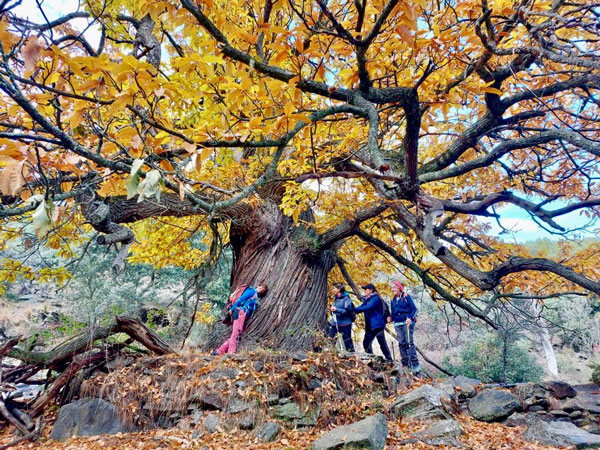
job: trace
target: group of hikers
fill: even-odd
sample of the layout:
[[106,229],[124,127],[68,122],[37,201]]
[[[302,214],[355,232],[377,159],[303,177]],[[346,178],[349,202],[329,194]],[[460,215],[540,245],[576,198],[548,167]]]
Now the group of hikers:
[[[418,311],[411,296],[407,293],[403,284],[395,280],[391,285],[393,298],[389,306],[379,295],[375,286],[371,283],[361,286],[364,292],[361,306],[355,307],[343,283],[334,283],[333,288],[333,302],[330,308],[331,318],[328,322],[327,333],[330,338],[335,339],[340,334],[347,352],[353,353],[352,326],[357,314],[364,313],[365,331],[363,342],[363,347],[366,353],[373,354],[372,343],[376,338],[385,359],[391,363],[393,359],[385,336],[386,324],[393,323],[400,349],[402,366],[417,376],[421,376],[421,369],[413,339],[416,318]],[[212,355],[219,355],[236,352],[239,339],[245,323],[256,308],[258,300],[268,292],[268,285],[262,284],[256,287],[241,284],[230,296],[226,308],[227,314],[222,322],[233,325],[231,335]]]

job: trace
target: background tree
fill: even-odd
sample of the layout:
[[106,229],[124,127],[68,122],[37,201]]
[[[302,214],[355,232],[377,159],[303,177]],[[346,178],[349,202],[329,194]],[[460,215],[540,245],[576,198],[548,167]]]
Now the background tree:
[[[0,64],[0,153],[4,167],[0,176],[4,241],[21,232],[24,215],[47,244],[64,252],[91,227],[99,231],[98,244],[119,246],[114,265],[119,270],[125,261],[207,268],[229,244],[234,258],[230,284],[266,282],[272,289],[248,328],[248,340],[286,348],[305,347],[313,340],[307,332],[324,324],[328,275],[339,261],[346,261],[350,277],[365,281],[376,270],[402,266],[411,280],[424,282],[433,297],[494,325],[484,311],[470,302],[486,291],[509,293],[524,288],[533,295],[574,289],[600,293],[597,244],[569,257],[532,258],[527,249],[490,237],[481,217],[492,217],[503,225],[497,206],[508,203],[523,209],[542,227],[558,234],[570,231],[555,220],[576,210],[597,219],[600,202],[597,193],[599,76],[597,10],[590,2],[538,1],[341,1],[251,0],[88,1],[56,20],[34,24],[11,11],[19,1],[0,1],[2,56]],[[96,44],[70,24],[77,18],[86,18],[100,36]],[[26,262],[6,260],[4,276],[27,273]],[[203,233],[208,251],[190,247],[190,234]]]

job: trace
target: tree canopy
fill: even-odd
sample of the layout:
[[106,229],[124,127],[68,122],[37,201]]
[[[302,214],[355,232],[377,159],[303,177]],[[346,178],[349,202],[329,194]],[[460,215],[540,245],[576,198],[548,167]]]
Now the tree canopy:
[[[404,270],[408,279],[426,284],[432,295],[483,318],[486,313],[470,303],[485,291],[494,291],[496,300],[524,293],[541,297],[567,291],[600,292],[598,244],[574,251],[565,239],[558,256],[533,255],[523,246],[507,243],[489,233],[488,217],[503,223],[497,207],[508,203],[525,210],[540,227],[565,236],[569,232],[556,218],[578,211],[593,220],[598,217],[600,38],[598,5],[588,1],[540,0],[87,0],[58,19],[34,23],[14,12],[17,0],[1,0],[0,5],[0,166],[2,246],[32,225],[39,238],[65,258],[74,258],[93,228],[99,232],[98,244],[120,244],[116,266],[125,261],[197,268],[211,262],[229,239],[230,226],[254,222],[252,212],[270,202],[296,223],[312,231],[303,251],[309,256],[323,249],[334,249],[340,265],[331,276],[368,282],[377,270]],[[35,276],[25,262],[6,259],[0,278]],[[75,28],[72,21],[84,18],[90,23],[87,32]],[[191,245],[194,232],[204,237],[205,248]],[[46,277],[66,277],[62,269],[54,268]],[[90,30],[98,30],[99,42],[92,42]]]

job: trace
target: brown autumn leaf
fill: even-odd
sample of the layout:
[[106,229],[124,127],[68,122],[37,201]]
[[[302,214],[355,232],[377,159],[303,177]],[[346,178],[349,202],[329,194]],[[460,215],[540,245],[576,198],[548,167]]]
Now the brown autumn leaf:
[[25,71],[24,73],[26,77],[31,75],[37,64],[40,59],[41,51],[43,47],[42,43],[35,37],[31,37],[27,42],[23,48],[22,53],[23,58],[25,66]]
[[20,162],[15,162],[8,165],[0,172],[0,192],[6,195],[15,195],[21,188],[24,184],[25,180],[24,172],[25,168],[24,161],[18,161]]

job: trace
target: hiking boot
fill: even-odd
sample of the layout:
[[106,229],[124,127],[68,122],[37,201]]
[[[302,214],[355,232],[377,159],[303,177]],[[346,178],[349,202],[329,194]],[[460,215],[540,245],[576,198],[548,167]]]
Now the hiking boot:
[[424,379],[428,377],[427,374],[426,374],[419,368],[418,370],[414,370],[413,372],[413,376],[416,378],[420,379]]

